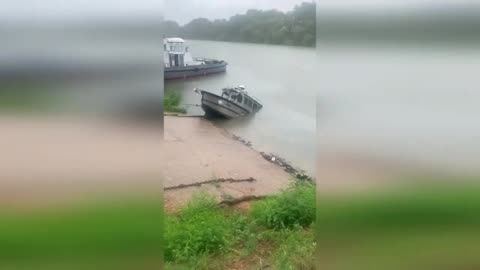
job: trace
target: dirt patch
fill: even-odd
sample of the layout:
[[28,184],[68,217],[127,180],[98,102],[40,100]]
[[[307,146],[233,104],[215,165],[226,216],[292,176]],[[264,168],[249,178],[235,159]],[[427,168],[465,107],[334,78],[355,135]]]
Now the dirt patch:
[[270,256],[275,246],[272,243],[264,242],[258,244],[255,251],[251,254],[247,256],[243,256],[239,251],[234,251],[239,257],[234,258],[232,262],[228,267],[228,269],[236,269],[240,270],[249,269],[267,270],[272,270],[273,268],[267,258]]
[[268,196],[263,196],[247,195],[249,196],[245,196],[237,198],[228,199],[224,200],[219,203],[220,205],[224,205],[233,206],[242,203],[250,202],[263,199],[267,197]]

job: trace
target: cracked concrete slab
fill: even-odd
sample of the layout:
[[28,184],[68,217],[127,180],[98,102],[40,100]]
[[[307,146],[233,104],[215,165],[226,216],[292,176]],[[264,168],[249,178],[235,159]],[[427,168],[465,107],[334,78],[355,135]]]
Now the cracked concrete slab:
[[247,196],[262,196],[274,194],[287,187],[291,181],[291,176],[281,168],[264,159],[258,152],[235,139],[224,130],[215,126],[205,118],[164,116],[164,139],[163,153],[165,162],[164,173],[164,188],[181,185],[190,185],[194,183],[217,179],[243,179],[254,178],[255,182],[230,182],[218,183],[216,187],[211,184],[200,187],[177,190],[165,191],[166,207],[173,202],[180,204],[188,200],[194,192],[203,191],[210,193],[219,198],[226,195],[236,198]]

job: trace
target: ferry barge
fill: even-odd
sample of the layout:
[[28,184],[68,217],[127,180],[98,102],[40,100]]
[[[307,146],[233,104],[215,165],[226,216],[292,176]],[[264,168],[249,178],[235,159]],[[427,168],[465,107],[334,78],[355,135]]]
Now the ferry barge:
[[183,79],[198,76],[204,76],[217,73],[225,72],[228,63],[222,60],[209,59],[203,58],[194,58],[189,51],[189,47],[186,45],[184,40],[180,38],[164,38],[164,80],[179,79]]

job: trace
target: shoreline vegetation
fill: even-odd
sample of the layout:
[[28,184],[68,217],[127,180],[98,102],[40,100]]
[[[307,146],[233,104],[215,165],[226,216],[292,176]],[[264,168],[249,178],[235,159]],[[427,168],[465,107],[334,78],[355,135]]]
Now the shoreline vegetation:
[[33,83],[28,83],[16,82],[14,83],[4,83],[0,84],[1,89],[0,94],[0,112],[5,113],[42,113],[47,112],[52,109],[55,105],[50,96],[48,95],[50,91],[38,91],[41,89],[43,90],[48,89],[49,85],[47,84],[34,85]]
[[0,269],[130,269],[148,267],[144,269],[156,269],[162,263],[164,217],[162,200],[157,198],[143,196],[123,198],[114,197],[93,199],[92,201],[78,202],[73,202],[64,207],[29,208],[19,211],[4,206],[0,208],[0,264]]
[[[293,177],[289,188],[251,200],[241,200],[237,203],[225,203],[206,191],[199,189],[194,192],[188,201],[178,208],[167,208],[165,213],[164,240],[164,255],[165,269],[305,269],[313,269],[315,244],[313,226],[315,215],[315,186],[312,180],[293,168],[280,158],[263,153],[257,153],[264,159],[274,164]],[[164,112],[184,112],[180,106],[181,100],[181,93],[172,89],[165,92],[164,105]],[[168,188],[169,191],[192,186],[201,186],[207,183],[195,183],[189,185],[185,184]],[[239,141],[246,147],[251,148],[251,143],[233,135],[231,139]],[[233,197],[226,197],[228,201],[235,201]],[[221,184],[215,182],[216,188],[220,189]],[[226,181],[241,181],[239,180],[227,179]],[[245,180],[255,181],[251,178]]]
[[205,193],[197,193],[185,207],[174,213],[166,213],[165,232],[165,246],[164,251],[165,269],[258,269],[313,269],[315,244],[312,227],[315,217],[315,189],[313,184],[298,181],[288,189],[276,195],[252,203],[248,210],[231,207],[221,207],[214,198]]
[[277,10],[249,10],[244,14],[238,14],[233,16],[228,19],[217,19],[212,21],[205,18],[197,18],[188,23],[183,26],[174,21],[168,20],[161,23],[160,31],[165,37],[178,36],[188,39],[201,40],[254,43],[284,45],[314,47],[316,43],[316,6],[314,2],[305,2],[296,6],[290,11],[285,13]]
[[163,252],[165,269],[314,269],[315,259],[321,265],[329,265],[333,269],[478,269],[479,233],[480,188],[477,183],[452,184],[446,183],[433,189],[428,185],[376,193],[361,193],[344,196],[334,196],[315,192],[315,185],[303,182],[296,182],[291,187],[280,193],[260,201],[253,202],[249,208],[223,207],[206,194],[198,193],[188,205],[174,213],[163,213],[161,200],[156,199],[120,200],[99,202],[88,206],[44,211],[40,209],[23,212],[4,209],[0,221],[0,267],[7,269],[35,269],[129,269],[135,268],[157,269]]
[[329,265],[331,269],[387,269],[391,270],[410,269],[479,269],[480,264],[478,260],[480,235],[479,225],[480,221],[480,187],[476,178],[472,181],[453,177],[448,179],[432,178],[435,182],[429,182],[425,176],[419,178],[399,179],[413,183],[387,190],[381,190],[337,196],[324,193],[317,193],[317,199],[315,229],[318,246],[316,252],[319,265]]
[[181,100],[181,93],[175,90],[166,90],[164,94],[163,104],[164,106],[164,112],[171,113],[175,113],[186,114],[187,112],[185,108],[180,106]]

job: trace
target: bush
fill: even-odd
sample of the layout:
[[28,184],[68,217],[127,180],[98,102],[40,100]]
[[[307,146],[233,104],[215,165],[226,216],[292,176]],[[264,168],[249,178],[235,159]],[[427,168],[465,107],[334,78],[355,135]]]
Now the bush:
[[307,183],[297,185],[286,190],[277,196],[258,202],[253,205],[251,214],[258,223],[272,229],[276,229],[293,228],[297,226],[306,227],[311,225],[315,218],[315,190],[314,185]]
[[297,230],[289,230],[281,231],[279,236],[282,240],[279,246],[273,254],[273,261],[274,269],[282,270],[299,269],[303,269],[307,270],[314,269],[314,261],[313,256],[316,245],[314,240],[314,236],[311,230]]
[[222,252],[230,241],[230,236],[232,233],[232,227],[228,222],[223,211],[217,207],[214,199],[203,194],[195,197],[177,216],[171,216],[166,218],[165,238],[166,242],[165,251],[165,261],[189,261],[201,255]]
[[181,95],[178,91],[172,90],[168,91],[166,91],[164,97],[164,111],[171,112],[182,113],[186,113],[186,109],[179,107],[179,105],[181,101]]

